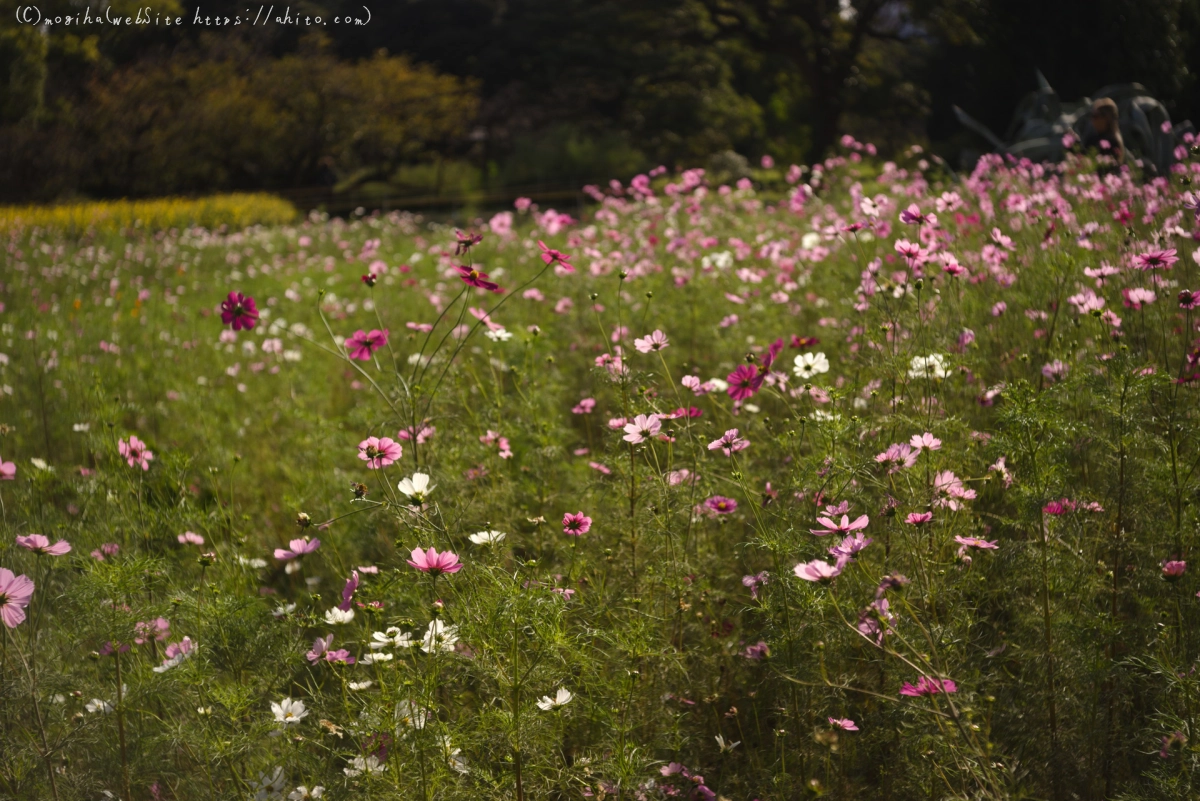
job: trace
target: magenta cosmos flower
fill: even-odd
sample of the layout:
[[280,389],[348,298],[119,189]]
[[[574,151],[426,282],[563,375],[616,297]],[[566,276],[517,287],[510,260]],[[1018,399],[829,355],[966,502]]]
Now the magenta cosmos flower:
[[660,330],[656,330],[647,337],[635,339],[634,342],[635,347],[638,352],[645,354],[665,349],[669,344],[666,335]]
[[915,686],[907,682],[903,684],[900,694],[908,697],[930,696],[940,693],[952,694],[957,692],[956,682],[948,679],[944,680],[921,676]]
[[1186,568],[1186,562],[1179,560],[1169,560],[1162,563],[1162,574],[1165,579],[1170,580],[1174,580],[1184,575]]
[[456,246],[455,255],[463,255],[467,253],[471,247],[482,242],[483,238],[483,234],[477,234],[465,233],[455,230]]
[[148,470],[150,461],[154,458],[153,452],[148,449],[145,443],[138,439],[135,435],[130,435],[128,442],[119,439],[118,446],[120,455],[125,459],[130,467],[140,467],[144,471]]
[[321,544],[320,539],[314,539],[303,538],[290,540],[288,549],[275,549],[274,554],[275,558],[282,561],[287,561],[298,558],[313,552],[319,548]]
[[221,315],[223,324],[231,326],[235,331],[245,329],[249,330],[254,328],[259,318],[259,314],[254,299],[239,292],[230,292],[227,298],[221,305]]
[[869,523],[868,515],[863,515],[851,522],[848,515],[842,515],[840,524],[829,517],[818,517],[817,522],[827,528],[810,530],[813,535],[823,536],[835,533],[846,534],[858,530],[864,529]]
[[406,561],[409,565],[421,571],[436,575],[443,573],[458,573],[464,566],[458,559],[457,555],[448,551],[440,553],[431,547],[425,553],[418,548],[413,550],[411,554],[412,558]]
[[5,462],[1,456],[0,458],[0,480],[15,480],[17,470],[15,462]]
[[571,513],[565,513],[562,521],[563,527],[563,532],[572,536],[581,536],[589,531],[592,524],[593,520],[581,511],[573,514]]
[[554,249],[549,248],[545,243],[539,240],[538,243],[539,247],[542,251],[541,257],[545,264],[549,265],[553,264],[561,267],[567,272],[574,272],[574,267],[569,264],[570,256]]
[[905,519],[905,523],[916,526],[923,525],[931,521],[933,517],[932,513],[928,512],[918,513],[914,512],[909,514]]
[[389,438],[369,437],[359,443],[359,458],[367,462],[367,468],[376,469],[392,464],[402,458],[402,445]]
[[742,450],[748,447],[750,443],[745,439],[740,437],[738,429],[734,428],[726,431],[721,438],[712,442],[707,446],[710,451],[721,450],[726,456],[730,456],[735,452]]
[[0,618],[9,629],[16,628],[25,618],[24,610],[30,603],[35,587],[34,582],[24,575],[17,576],[8,569],[0,568]]
[[704,500],[704,505],[707,509],[716,514],[729,514],[735,511],[738,505],[736,500],[721,496],[714,496]]
[[468,266],[457,266],[456,268],[460,275],[461,280],[470,286],[484,289],[488,291],[496,292],[500,291],[499,285],[493,282],[488,280],[488,274]]
[[388,340],[388,330],[374,329],[367,333],[360,329],[345,341],[351,359],[364,360],[370,360],[372,354],[384,346]]
[[727,394],[733,399],[739,401],[748,399],[758,392],[765,380],[765,374],[750,365],[741,365],[725,377],[728,384]]
[[1178,260],[1176,248],[1163,250],[1151,251],[1135,256],[1133,260],[1134,266],[1139,270],[1170,269]]
[[39,534],[32,534],[27,536],[16,536],[16,544],[33,552],[42,555],[60,556],[72,551],[72,546],[63,539],[52,545],[46,536]]

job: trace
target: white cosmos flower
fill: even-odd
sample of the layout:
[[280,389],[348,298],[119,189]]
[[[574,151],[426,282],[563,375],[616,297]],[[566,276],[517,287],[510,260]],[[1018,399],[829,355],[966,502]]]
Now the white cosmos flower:
[[304,786],[297,786],[288,796],[288,801],[308,801],[308,799],[319,799],[323,797],[325,788],[321,786],[316,786],[310,789]]
[[394,714],[397,736],[404,736],[404,729],[413,729],[418,730],[423,729],[429,717],[428,712],[408,701],[402,701],[396,705]]
[[732,750],[742,743],[740,741],[732,742],[728,742],[720,735],[716,735],[715,738],[719,747],[720,752],[724,753],[734,751]]
[[335,607],[328,610],[325,614],[325,621],[331,625],[335,625],[347,623],[354,619],[355,614],[353,609],[343,610]]
[[391,647],[396,647],[409,648],[413,647],[416,643],[408,632],[402,632],[398,627],[390,627],[384,632],[372,632],[372,642],[368,643],[368,647],[374,650]]
[[294,724],[298,724],[308,713],[302,700],[294,700],[289,697],[279,703],[271,702],[271,708],[277,722],[287,725]]
[[479,545],[490,545],[498,543],[503,540],[507,535],[503,532],[493,530],[488,531],[482,531],[472,534],[469,538],[472,543]]
[[414,473],[412,477],[402,479],[398,484],[398,490],[406,495],[414,505],[424,504],[428,495],[436,487],[430,484],[430,476],[423,473]]
[[829,372],[830,364],[824,353],[806,353],[795,356],[793,371],[795,375],[802,379],[807,380],[819,374]]
[[458,640],[457,633],[457,627],[447,625],[440,619],[435,619],[430,623],[426,633],[423,638],[421,649],[427,653],[432,653],[436,651],[451,651]]
[[554,697],[544,696],[537,702],[537,706],[543,710],[548,711],[559,708],[564,706],[572,700],[573,694],[566,689],[560,687]]
[[502,328],[495,330],[488,330],[485,334],[489,339],[495,342],[505,342],[513,338],[513,334],[506,329]]
[[393,654],[384,652],[386,653],[371,653],[363,655],[358,661],[358,664],[367,665],[391,661],[395,658]]
[[265,773],[260,773],[257,784],[252,788],[255,790],[254,801],[264,801],[281,798],[285,784],[282,767],[277,766],[269,776]]
[[451,740],[449,736],[444,735],[440,738],[442,747],[449,762],[452,768],[461,774],[466,774],[469,772],[465,760],[461,756],[461,748],[453,747]]
[[909,374],[909,378],[928,378],[941,379],[946,377],[947,373],[944,356],[940,354],[932,354],[925,357],[918,356],[911,359]]
[[364,773],[371,774],[379,774],[384,771],[384,767],[374,755],[370,755],[365,757],[356,757],[351,760],[350,766],[344,768],[344,773],[349,777],[355,777]]
[[282,605],[276,608],[272,613],[275,618],[278,619],[285,617],[295,611],[296,607],[296,603],[289,603],[291,604]]
[[709,379],[706,383],[712,387],[712,391],[719,393],[724,392],[728,389],[728,382],[722,379],[714,377]]
[[348,685],[351,690],[357,691],[367,689],[373,686],[374,682],[370,680],[365,680],[360,682],[350,682]]
[[94,698],[85,705],[88,712],[95,713],[102,713],[106,714],[111,712],[113,708],[111,704],[103,700]]

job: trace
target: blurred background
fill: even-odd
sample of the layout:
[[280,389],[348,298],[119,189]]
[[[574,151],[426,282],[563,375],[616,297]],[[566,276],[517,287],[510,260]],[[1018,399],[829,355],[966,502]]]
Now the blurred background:
[[[719,158],[726,173],[769,154],[780,164],[819,160],[844,132],[878,145],[883,155],[919,143],[957,167],[982,142],[959,125],[951,110],[955,103],[1002,136],[1020,99],[1035,87],[1038,68],[1063,99],[1076,99],[1114,82],[1137,81],[1165,105],[1173,120],[1199,117],[1196,72],[1200,67],[1200,0],[546,0],[369,0],[370,25],[110,26],[18,26],[15,0],[0,0],[0,202],[14,203],[272,190],[304,207],[346,198],[409,206],[575,196],[583,183],[627,178],[659,164],[690,168]],[[224,0],[115,0],[112,12],[193,16],[254,16],[258,6]],[[291,16],[366,15],[357,0],[326,0],[286,6]],[[79,15],[88,6],[78,0],[45,1],[42,15]]]

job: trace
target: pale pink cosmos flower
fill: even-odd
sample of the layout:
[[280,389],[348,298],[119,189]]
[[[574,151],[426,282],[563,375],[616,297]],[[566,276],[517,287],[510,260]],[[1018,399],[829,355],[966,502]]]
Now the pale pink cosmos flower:
[[135,643],[140,645],[153,640],[161,642],[170,636],[170,622],[165,618],[159,617],[152,621],[143,621],[135,623]]
[[1172,581],[1177,579],[1186,573],[1186,562],[1181,560],[1167,560],[1162,563],[1162,574],[1165,579]]
[[742,581],[743,585],[750,589],[752,599],[758,600],[758,588],[763,585],[769,582],[769,574],[766,570],[757,574],[743,576]]
[[306,653],[306,657],[311,663],[315,663],[322,659],[330,647],[335,636],[331,633],[324,638],[318,637],[315,639],[311,650]]
[[286,561],[298,558],[311,553],[318,549],[321,543],[319,539],[314,539],[310,540],[306,537],[301,539],[294,539],[289,542],[289,549],[283,549],[282,548],[274,550],[274,556],[277,560]]
[[115,556],[119,551],[120,546],[115,543],[105,543],[100,548],[91,552],[91,556],[98,561],[105,561],[106,557]]
[[846,557],[839,557],[833,566],[821,560],[814,560],[808,563],[797,564],[794,568],[795,575],[804,580],[814,582],[827,582],[840,575],[848,561]]
[[125,459],[130,467],[140,467],[144,471],[148,471],[150,461],[154,458],[154,454],[146,448],[146,444],[138,439],[135,435],[130,435],[128,442],[119,439],[118,446],[120,455]]
[[668,472],[666,478],[669,486],[677,486],[687,482],[694,483],[696,476],[692,474],[687,468]]
[[923,525],[931,521],[933,517],[932,512],[914,513],[907,515],[904,522],[910,525],[918,526]]
[[13,629],[25,620],[25,609],[31,601],[35,588],[34,582],[24,575],[17,576],[10,570],[0,567],[0,618],[7,627]]
[[634,342],[635,347],[639,352],[644,354],[661,350],[666,348],[669,344],[666,335],[660,330],[656,329],[653,333],[646,337],[635,339]]
[[371,436],[360,442],[358,457],[367,462],[368,469],[378,469],[394,463],[402,458],[403,450],[402,445],[387,437],[381,438]]
[[611,475],[612,472],[610,468],[601,463],[593,461],[589,461],[588,464],[590,468],[599,472],[604,475]]
[[869,522],[869,515],[861,515],[852,522],[847,515],[842,515],[840,523],[835,521],[829,517],[818,517],[817,522],[826,527],[822,529],[814,529],[809,532],[820,537],[836,533],[845,535],[855,531],[865,529]]
[[856,732],[860,730],[852,719],[838,718],[829,717],[828,720],[830,725],[848,732]]
[[913,435],[908,443],[914,448],[919,451],[923,449],[934,450],[939,450],[942,444],[942,440],[935,438],[929,431],[919,435]]
[[1133,266],[1139,270],[1169,269],[1178,261],[1177,250],[1173,248],[1164,250],[1150,251],[1133,257]]
[[721,450],[726,456],[730,456],[735,452],[742,450],[749,447],[749,441],[739,436],[739,430],[735,428],[726,431],[720,438],[708,444],[709,451]]
[[187,531],[177,537],[178,541],[182,544],[204,545],[205,541],[202,536],[191,531]]
[[153,668],[153,671],[157,673],[163,673],[179,664],[191,655],[194,650],[194,642],[186,635],[180,642],[168,644],[165,650],[165,659],[161,665]]
[[1122,290],[1123,304],[1128,308],[1139,310],[1144,306],[1153,303],[1157,300],[1157,294],[1152,290],[1139,287],[1127,288]]
[[876,455],[875,459],[879,464],[887,465],[889,474],[895,473],[903,469],[912,467],[916,464],[919,454],[919,450],[915,450],[908,444],[891,444],[884,452]]
[[437,433],[437,428],[423,423],[418,430],[412,426],[399,430],[397,434],[398,438],[406,441],[415,440],[418,445],[424,444]]
[[976,496],[975,490],[966,488],[958,477],[951,471],[941,471],[934,476],[934,491],[939,497],[934,501],[934,505],[948,508],[954,511],[960,510],[964,506],[958,501],[965,500],[973,500]]
[[659,434],[661,427],[661,423],[657,416],[640,414],[635,417],[633,422],[624,425],[625,436],[622,438],[629,443],[638,444]]
[[576,537],[581,536],[589,531],[592,524],[592,519],[580,511],[576,513],[565,513],[562,521],[563,532]]
[[836,558],[852,557],[872,543],[874,539],[865,537],[859,532],[852,536],[848,534],[839,544],[829,547],[828,552]]
[[16,536],[17,545],[40,555],[62,556],[71,551],[72,547],[66,540],[60,540],[52,545],[46,536],[39,534],[33,534],[26,536]]
[[0,458],[0,480],[15,480],[17,470],[15,462],[5,462],[1,456]]
[[453,574],[459,572],[464,566],[458,559],[457,555],[449,551],[439,553],[432,547],[423,553],[419,548],[412,550],[411,559],[405,561],[414,568],[432,575],[438,575],[444,573]]
[[571,409],[573,414],[590,414],[594,409],[596,405],[595,399],[591,398],[584,398],[575,406]]

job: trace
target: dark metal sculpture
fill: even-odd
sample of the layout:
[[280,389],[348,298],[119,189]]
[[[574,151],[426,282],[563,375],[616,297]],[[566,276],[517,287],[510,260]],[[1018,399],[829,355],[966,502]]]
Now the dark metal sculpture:
[[1163,104],[1148,94],[1144,86],[1137,83],[1112,84],[1099,89],[1093,96],[1072,102],[1062,102],[1041,72],[1037,71],[1038,89],[1027,95],[1018,106],[1003,140],[956,105],[953,110],[961,125],[985,138],[996,151],[1036,161],[1060,161],[1065,155],[1064,137],[1069,133],[1084,142],[1092,132],[1089,112],[1095,99],[1109,98],[1117,104],[1120,131],[1132,158],[1138,158],[1147,174],[1165,175],[1175,162],[1175,149],[1185,133],[1196,133],[1190,120],[1173,125]]

